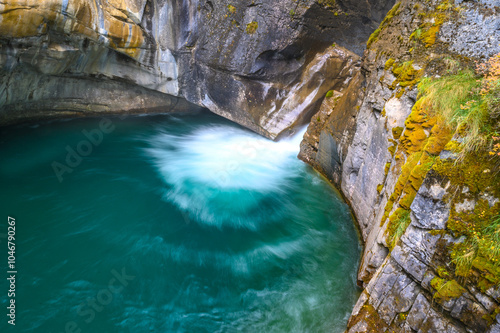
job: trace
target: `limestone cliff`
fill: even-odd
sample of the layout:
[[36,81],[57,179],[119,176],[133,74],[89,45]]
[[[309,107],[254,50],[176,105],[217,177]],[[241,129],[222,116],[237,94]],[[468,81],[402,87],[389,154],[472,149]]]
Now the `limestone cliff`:
[[[318,114],[314,116],[302,143],[299,157],[309,163],[340,187],[358,219],[365,245],[365,250],[358,276],[365,288],[349,322],[348,332],[500,332],[500,299],[498,253],[493,252],[500,244],[486,232],[485,225],[498,218],[500,190],[498,163],[483,150],[472,153],[457,162],[456,147],[461,147],[467,124],[456,132],[436,112],[434,105],[439,105],[439,101],[431,101],[417,88],[420,81],[435,82],[440,77],[461,77],[478,62],[482,62],[500,52],[500,10],[498,1],[428,1],[424,3],[406,0],[397,3],[368,41],[359,72],[344,91],[333,90],[325,99]],[[492,120],[492,128],[499,127],[497,118]]]
[[[17,0],[0,2],[0,124],[36,117],[63,114],[73,115],[100,112],[137,112],[149,106],[166,112],[174,106],[185,107],[180,97],[239,123],[268,137],[275,138],[288,129],[306,122],[326,92],[326,87],[344,79],[340,71],[355,58],[353,54],[324,51],[334,42],[361,55],[366,40],[393,4],[393,0],[341,1],[307,0],[263,1],[241,0],[237,1],[111,0]],[[118,98],[116,93],[107,92],[125,91],[125,98]]]

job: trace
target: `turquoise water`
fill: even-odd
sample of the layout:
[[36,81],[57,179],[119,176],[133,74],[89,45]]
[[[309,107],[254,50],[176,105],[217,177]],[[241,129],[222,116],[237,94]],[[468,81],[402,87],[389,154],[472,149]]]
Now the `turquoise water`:
[[361,247],[348,207],[328,184],[297,158],[301,135],[276,143],[258,136],[215,115],[202,114],[99,119],[82,119],[2,128],[0,140],[1,211],[0,234],[2,275],[7,275],[7,215],[16,218],[16,327],[7,324],[8,283],[0,284],[1,332],[343,332],[349,315],[359,294],[355,279]]

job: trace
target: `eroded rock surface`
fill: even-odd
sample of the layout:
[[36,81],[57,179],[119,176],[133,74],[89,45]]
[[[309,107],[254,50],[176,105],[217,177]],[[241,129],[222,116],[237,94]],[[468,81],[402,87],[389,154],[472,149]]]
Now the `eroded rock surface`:
[[[146,105],[170,104],[173,96],[180,97],[239,123],[270,138],[275,138],[297,125],[305,123],[330,86],[335,85],[346,62],[351,62],[352,55],[326,48],[335,43],[361,55],[366,40],[393,4],[393,0],[348,1],[278,0],[259,2],[248,0],[231,1],[111,0],[18,0],[0,3],[0,63],[2,67],[0,83],[0,111],[7,110],[1,117],[3,124],[21,119],[49,115],[43,106],[51,104],[65,114],[105,109],[109,111],[137,110],[138,104],[130,106],[125,99],[102,99],[94,86],[94,78],[121,84],[124,92],[134,85],[144,88],[141,95]],[[22,80],[38,82],[54,81],[72,78],[73,91],[66,89],[63,94],[43,92],[44,86]],[[161,94],[156,93],[168,94],[161,103]],[[18,85],[26,89],[15,89]]]

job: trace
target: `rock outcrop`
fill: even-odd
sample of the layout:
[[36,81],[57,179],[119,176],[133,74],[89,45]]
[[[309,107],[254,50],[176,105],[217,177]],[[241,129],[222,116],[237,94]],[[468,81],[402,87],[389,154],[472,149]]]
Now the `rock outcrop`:
[[[500,52],[500,10],[498,1],[429,1],[424,4],[411,0],[404,0],[396,4],[368,41],[359,72],[354,74],[349,86],[326,96],[317,115],[313,117],[301,146],[300,158],[309,163],[338,186],[351,205],[358,220],[365,247],[358,277],[365,287],[349,321],[348,332],[500,332],[499,265],[480,254],[469,241],[467,230],[499,213],[499,167],[481,154],[456,164],[452,147],[459,138],[424,104],[417,86],[422,78],[455,74],[461,68],[468,68]],[[467,272],[461,271],[459,259],[468,260]]]
[[[333,53],[326,49],[334,42],[361,55],[367,38],[393,4],[393,0],[343,1],[310,0],[292,1],[232,1],[112,0],[17,0],[0,3],[0,120],[2,124],[29,118],[51,115],[92,113],[100,110],[134,112],[147,105],[168,110],[172,104],[178,105],[180,97],[239,123],[270,138],[274,138],[297,125],[307,122],[326,92],[325,87],[335,85],[346,62],[352,62],[353,54]],[[105,89],[134,91],[137,96],[124,99],[106,96]],[[68,81],[69,87],[54,87]],[[96,79],[103,82],[104,88],[98,86]]]

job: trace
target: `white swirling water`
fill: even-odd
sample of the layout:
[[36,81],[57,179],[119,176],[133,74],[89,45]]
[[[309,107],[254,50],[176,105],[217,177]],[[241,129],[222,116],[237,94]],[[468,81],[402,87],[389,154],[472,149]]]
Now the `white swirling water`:
[[[92,152],[59,183],[51,166],[52,161],[64,161],[67,145],[75,147],[83,138],[81,130],[98,128],[98,120],[91,119],[7,128],[3,131],[0,143],[2,188],[0,192],[4,214],[16,215],[18,223],[18,260],[22,267],[18,284],[18,329],[28,332],[64,332],[68,323],[86,332],[341,332],[359,292],[355,277],[360,254],[360,244],[348,208],[335,191],[296,157],[303,132],[287,140],[272,142],[213,115],[199,114],[191,116],[134,117],[123,120],[112,119],[114,128]],[[110,293],[108,282],[123,269],[132,277],[119,292]],[[3,307],[9,301],[3,294],[0,299]],[[112,294],[111,301],[103,297]]]

